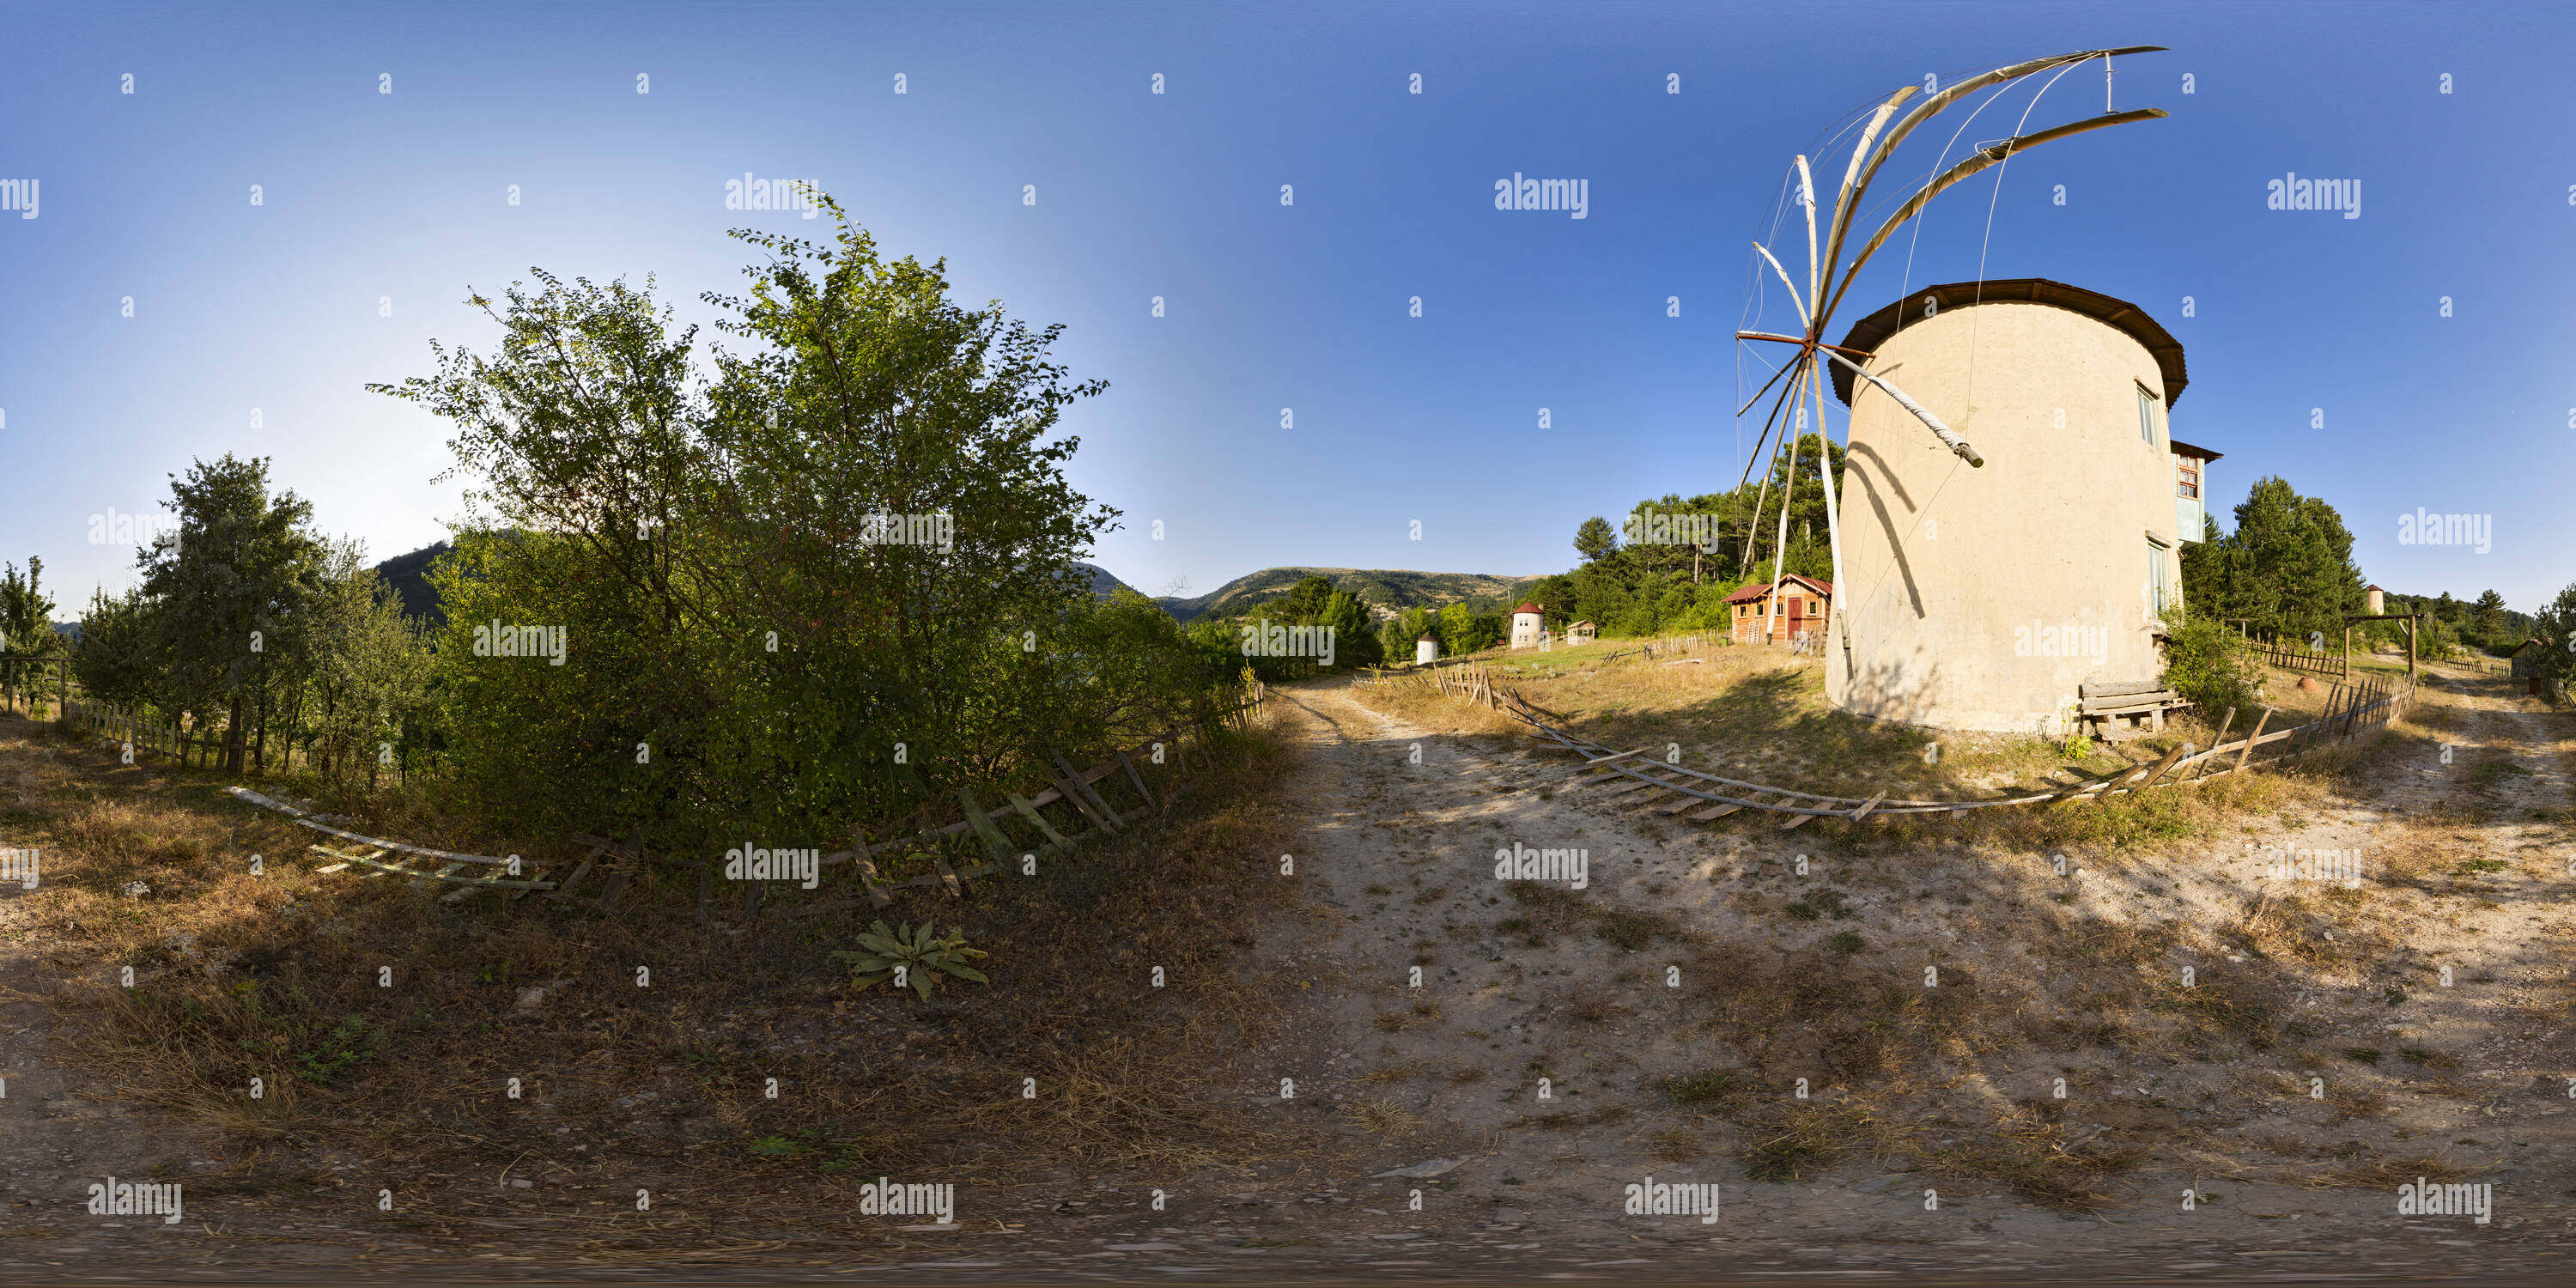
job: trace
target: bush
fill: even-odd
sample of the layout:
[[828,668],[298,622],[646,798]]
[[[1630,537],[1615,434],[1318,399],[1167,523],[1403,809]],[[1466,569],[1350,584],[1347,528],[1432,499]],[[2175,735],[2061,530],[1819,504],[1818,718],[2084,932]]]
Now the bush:
[[2180,612],[2168,616],[2163,684],[2196,705],[2205,714],[2231,709],[2250,711],[2256,703],[2255,690],[2260,674],[2246,640],[2221,620]]

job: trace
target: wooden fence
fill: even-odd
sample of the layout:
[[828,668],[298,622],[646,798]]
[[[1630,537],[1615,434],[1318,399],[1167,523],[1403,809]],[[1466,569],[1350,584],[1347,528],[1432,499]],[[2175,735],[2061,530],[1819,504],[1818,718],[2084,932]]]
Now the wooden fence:
[[174,722],[152,720],[124,707],[72,698],[66,701],[64,714],[73,721],[76,727],[94,736],[130,745],[138,755],[155,754],[177,759],[182,765],[194,765],[196,753],[202,751],[211,765],[222,746],[222,739],[213,732],[202,733],[182,728]]
[[[992,786],[957,788],[954,822],[924,807],[917,826],[874,841],[863,826],[848,827],[846,846],[818,858],[816,871],[847,864],[855,873],[862,894],[804,904],[786,915],[804,918],[866,903],[883,909],[909,889],[939,889],[952,899],[966,896],[969,882],[1019,868],[1025,856],[1070,852],[1086,840],[1123,833],[1144,815],[1165,811],[1186,793],[1194,756],[1204,766],[1217,728],[1248,729],[1261,722],[1267,687],[1254,680],[1238,704],[1199,721],[1178,721],[1080,771],[1052,747],[1028,772],[1043,788],[1028,796]],[[594,912],[615,913],[631,882],[647,871],[648,838],[640,827],[622,841],[580,832],[572,835],[580,857],[569,861],[465,854],[362,835],[332,825],[340,821],[236,785],[231,793],[247,802],[294,816],[295,823],[345,844],[307,846],[333,862],[315,871],[326,874],[360,868],[363,880],[402,875],[417,889],[444,882],[455,886],[440,901],[454,905],[485,889],[504,889],[512,901],[534,894]],[[707,923],[714,905],[714,883],[725,861],[705,850],[666,866],[696,873],[695,903],[649,905],[646,910]],[[740,914],[758,916],[772,880],[746,880]],[[980,849],[984,861],[953,862],[949,851],[964,844]],[[930,869],[897,877],[885,869],[899,865]]]
[[2273,666],[2322,675],[2345,676],[2349,671],[2349,658],[2341,652],[2319,652],[2283,644],[2276,640],[2252,640],[2248,642],[2254,655]]
[[[49,689],[57,705],[68,697],[69,680],[67,659],[59,655],[47,656],[0,657],[0,710],[22,711],[32,716],[45,707],[44,699]],[[55,672],[48,678],[47,669]]]
[[2220,723],[2219,744],[2203,752],[2183,743],[2149,766],[2135,765],[2046,792],[1972,801],[1893,800],[1891,791],[1879,791],[1865,798],[1812,793],[1719,776],[1648,758],[1651,747],[1623,751],[1565,732],[1563,717],[1531,704],[1517,692],[1486,680],[1443,686],[1444,692],[1493,705],[1559,750],[1583,757],[1570,790],[1592,791],[1592,800],[1644,792],[1623,803],[1648,806],[1644,813],[1711,821],[1749,808],[1786,816],[1782,829],[1796,828],[1820,816],[1854,820],[1891,816],[1963,817],[1975,810],[2134,795],[2155,787],[2194,783],[2253,769],[2252,752],[2262,746],[2288,744],[2263,763],[2270,764],[2343,740],[2396,719],[2412,704],[2416,692],[2413,679],[2337,685],[2320,717],[2300,725],[2266,732],[2273,712],[2263,711],[2250,732],[2232,743],[2224,740],[2237,714],[2231,709]]

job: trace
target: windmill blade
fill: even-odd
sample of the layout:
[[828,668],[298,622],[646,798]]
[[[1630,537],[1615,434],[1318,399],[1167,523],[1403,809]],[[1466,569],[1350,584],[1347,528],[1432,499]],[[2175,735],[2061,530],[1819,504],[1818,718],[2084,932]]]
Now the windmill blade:
[[1835,213],[1826,243],[1824,264],[1826,274],[1830,273],[1851,220],[1854,207],[1852,198],[1859,179],[1863,160],[1871,151],[1873,143],[1897,107],[1917,92],[1914,86],[1908,85],[1897,91],[1878,107],[1854,149],[1837,195]]
[[[1789,388],[1783,390],[1766,419],[1763,429],[1751,454],[1739,483],[1749,481],[1751,463],[1761,457],[1761,451],[1780,415],[1789,395],[1798,385],[1793,379]],[[1789,374],[1801,370],[1806,362],[1804,356],[1799,360],[1782,369],[1781,374]],[[1764,485],[1767,490],[1767,473]],[[1775,374],[1774,383],[1779,378]]]
[[1757,241],[1752,243],[1754,248],[1773,268],[1789,294],[1801,318],[1802,327],[1809,324],[1810,312],[1805,302],[1779,262],[1762,244]]
[[2163,109],[2147,108],[2093,117],[1986,146],[1930,182],[1903,205],[1862,248],[1835,289],[1825,313],[1846,294],[1858,272],[1901,224],[1915,215],[1937,194],[2023,150],[2092,130],[2169,116]]
[[[1777,370],[1756,392],[1746,403],[1739,407],[1735,415],[1740,418],[1749,407],[1771,389],[1782,377],[1796,368],[1794,362]],[[1740,333],[1739,338],[1744,338]]]
[[1801,204],[1804,211],[1809,253],[1808,286],[1809,299],[1817,298],[1821,285],[1821,266],[1818,256],[1816,220],[1816,204],[1812,178],[1807,157],[1800,153],[1795,159],[1801,186]]
[[1960,438],[1936,416],[1884,379],[1868,372],[1850,359],[1830,350],[1821,350],[1862,379],[1879,388],[1928,427],[1943,443],[1973,467],[1982,468],[1984,461],[1967,442]]
[[[1839,252],[1858,202],[1883,163],[1916,128],[1962,98],[1990,86],[2097,57],[2164,51],[2164,46],[2137,46],[2091,50],[2045,57],[2000,68],[1972,77],[1932,94],[1906,114],[1857,168],[1857,180],[1846,184],[1847,202],[1837,211],[1836,228],[1826,250],[1825,266],[1828,274],[1838,262]],[[1891,98],[1882,110],[1891,109],[1912,92],[1911,88]],[[1820,315],[1830,316],[1829,308]]]

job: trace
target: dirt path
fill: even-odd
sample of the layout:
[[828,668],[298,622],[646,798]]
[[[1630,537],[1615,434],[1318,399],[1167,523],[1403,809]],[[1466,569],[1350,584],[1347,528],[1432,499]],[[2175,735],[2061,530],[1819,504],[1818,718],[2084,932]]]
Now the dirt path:
[[[722,1255],[588,1262],[554,1249],[438,1250],[402,1236],[193,1203],[184,1225],[79,1213],[83,1178],[220,1167],[211,1145],[154,1135],[105,1088],[76,1086],[47,1059],[42,944],[12,934],[0,952],[0,1058],[10,1062],[0,1141],[10,1191],[0,1281],[266,1277],[339,1282],[411,1279],[870,1276],[903,1280],[1463,1278],[2082,1277],[2562,1280],[2576,1239],[2576,1117],[2561,1076],[2576,1076],[2565,983],[2569,885],[2541,875],[2568,850],[2563,724],[2465,678],[2427,696],[2459,712],[2461,752],[2388,782],[2382,797],[2302,820],[2249,820],[2246,844],[2349,845],[2408,864],[2435,849],[2423,890],[2401,894],[2422,960],[2352,965],[2348,983],[2288,1003],[2338,1031],[2319,1043],[2424,1041],[2459,1054],[2456,1094],[2392,1106],[2385,1122],[2343,1121],[2300,1098],[2248,1098],[2249,1070],[2141,1065],[2113,1087],[2097,1068],[2072,1114],[2156,1152],[2115,1181],[2116,1207],[2081,1216],[2035,1204],[2008,1187],[1927,1174],[1905,1159],[1859,1156],[1790,1182],[1748,1182],[1738,1158],[1752,1145],[1725,1116],[1677,1109],[1663,1081],[1726,1065],[1791,1068],[1814,1054],[1790,1033],[1769,1049],[1714,1050],[1665,971],[1686,959],[1664,938],[1621,931],[1620,911],[1675,917],[1762,951],[1813,955],[1824,937],[1853,926],[1876,953],[1933,959],[1969,977],[2045,968],[2055,948],[1994,939],[1971,905],[2013,893],[1980,877],[1999,857],[1939,851],[1897,857],[1921,875],[1898,886],[1851,882],[1850,920],[1785,921],[1794,856],[1860,869],[1813,832],[1747,840],[1636,814],[1613,798],[1568,793],[1565,758],[1415,727],[1378,715],[1340,681],[1278,689],[1279,728],[1297,747],[1295,869],[1313,915],[1268,926],[1246,960],[1292,999],[1269,1045],[1240,1053],[1239,1091],[1255,1113],[1339,1133],[1350,1148],[1322,1171],[1160,1177],[1111,1175],[959,1199],[963,1224],[816,1262],[808,1241],[793,1264]],[[2245,1180],[2255,1138],[2309,1145],[2357,1136],[2393,1153],[2402,1139],[2492,1161],[2496,1219],[2399,1217],[2392,1193]],[[2071,876],[2075,906],[2117,917],[2152,900],[2175,917],[2212,916],[2244,899],[2239,841],[2174,854],[2157,896],[2117,867]],[[1584,881],[1550,883],[1591,918],[1571,930],[1518,903],[1494,871],[1496,850],[1582,851]],[[2424,988],[2398,1010],[2376,1000],[2382,969],[2415,968],[2472,943],[2513,946],[2482,965],[2456,960],[2460,989]],[[1721,1186],[1719,1218],[1624,1215],[1627,1185],[1653,1180]],[[1999,1059],[1955,1091],[1966,1102],[2007,1097],[2018,1070]],[[2459,834],[2517,866],[2454,880]]]
[[[1824,847],[1794,838],[1745,848],[1684,824],[1636,818],[1612,801],[1553,795],[1570,777],[1563,758],[1461,739],[1392,721],[1363,706],[1364,693],[1329,681],[1287,690],[1282,720],[1309,760],[1295,791],[1310,828],[1297,870],[1330,915],[1326,928],[1281,930],[1281,965],[1304,972],[1315,1003],[1285,1028],[1295,1039],[1244,1060],[1251,1089],[1294,1076],[1300,1099],[1322,1098],[1382,1141],[1386,1168],[1439,1156],[1466,1160],[1433,1187],[1416,1180],[1351,1180],[1313,1210],[1363,1216],[1299,1228],[1403,1240],[1444,1266],[1572,1267],[1619,1250],[1622,1275],[1739,1270],[2024,1273],[2081,1262],[2090,1273],[2228,1275],[2256,1266],[2313,1266],[2362,1277],[2561,1269],[2576,1232],[2576,1139],[2555,1065],[2576,1066],[2567,1026],[2469,1046],[2469,1096],[2400,1114],[2395,1137],[2448,1139],[2472,1127],[2506,1157],[2498,1216],[2489,1226],[2398,1217],[2393,1194],[2236,1182],[2246,1165],[2230,1151],[2179,1147],[2119,1180],[2128,1208],[2080,1217],[2038,1206],[1998,1187],[1911,1177],[1889,1160],[1858,1160],[1801,1183],[1748,1183],[1730,1156],[1746,1145],[1723,1124],[1675,1112],[1661,1082],[1709,1068],[1713,1054],[1674,1035],[1686,1016],[1664,973],[1677,954],[1659,942],[1634,951],[1597,937],[1553,936],[1540,948],[1503,930],[1515,910],[1492,870],[1499,847],[1587,850],[1585,900],[1672,914],[1750,934],[1730,897],[1765,859]],[[2141,1071],[2132,1113],[2176,1114],[2205,1137],[2358,1130],[2294,1103],[2270,1112],[2189,1091],[2187,1072]],[[1938,943],[1967,971],[2010,970],[2023,947],[1970,942],[1912,900],[1894,896],[1863,910],[1873,936]],[[1622,1215],[1624,1187],[1651,1174],[1657,1182],[1718,1182],[1726,1205],[1720,1222]],[[2534,721],[2477,691],[2463,695],[2500,753],[2537,758],[2545,748]],[[2535,890],[2532,918],[2552,917],[2565,950],[2566,892]],[[2498,844],[2536,846],[2566,835],[2538,822],[2499,832]],[[2464,1005],[2423,1017],[2428,1037],[2480,1021]],[[2512,778],[2521,792],[2565,791],[2553,763]],[[2185,1214],[2174,1197],[2193,1187],[2224,1195]],[[2314,826],[2373,828],[2368,807]],[[2219,845],[2191,865],[2216,871],[2231,856]],[[1925,1186],[1939,1188],[1939,1210],[1926,1211]],[[2184,888],[2180,903],[2218,896]]]

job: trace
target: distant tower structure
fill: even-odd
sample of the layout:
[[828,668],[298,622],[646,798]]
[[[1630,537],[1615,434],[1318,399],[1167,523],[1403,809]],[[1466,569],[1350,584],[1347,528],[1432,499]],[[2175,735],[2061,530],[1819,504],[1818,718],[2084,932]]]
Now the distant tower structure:
[[1530,602],[1525,602],[1514,609],[1509,647],[1516,649],[1538,646],[1540,636],[1543,632],[1543,605]]
[[2380,615],[2386,613],[2383,588],[2374,584],[2366,587],[2366,612],[2371,615]]
[[1439,655],[1439,642],[1435,636],[1427,633],[1418,637],[1415,658],[1415,664],[1420,665],[1427,665],[1436,661]]
[[2055,717],[2075,707],[2084,685],[2157,680],[2164,611],[2180,602],[2179,546],[2202,535],[2179,527],[2199,511],[2177,508],[2177,454],[2165,420],[2186,379],[2182,345],[2135,304],[2050,280],[1965,282],[1916,290],[1859,322],[1843,343],[1868,355],[1867,371],[1901,380],[1915,402],[1973,433],[1988,464],[1972,471],[1886,393],[1835,366],[1832,387],[1852,410],[1844,486],[1844,579],[1836,589],[1849,657],[1827,668],[1827,698],[1852,713],[1916,726],[2001,732],[2059,731]]

